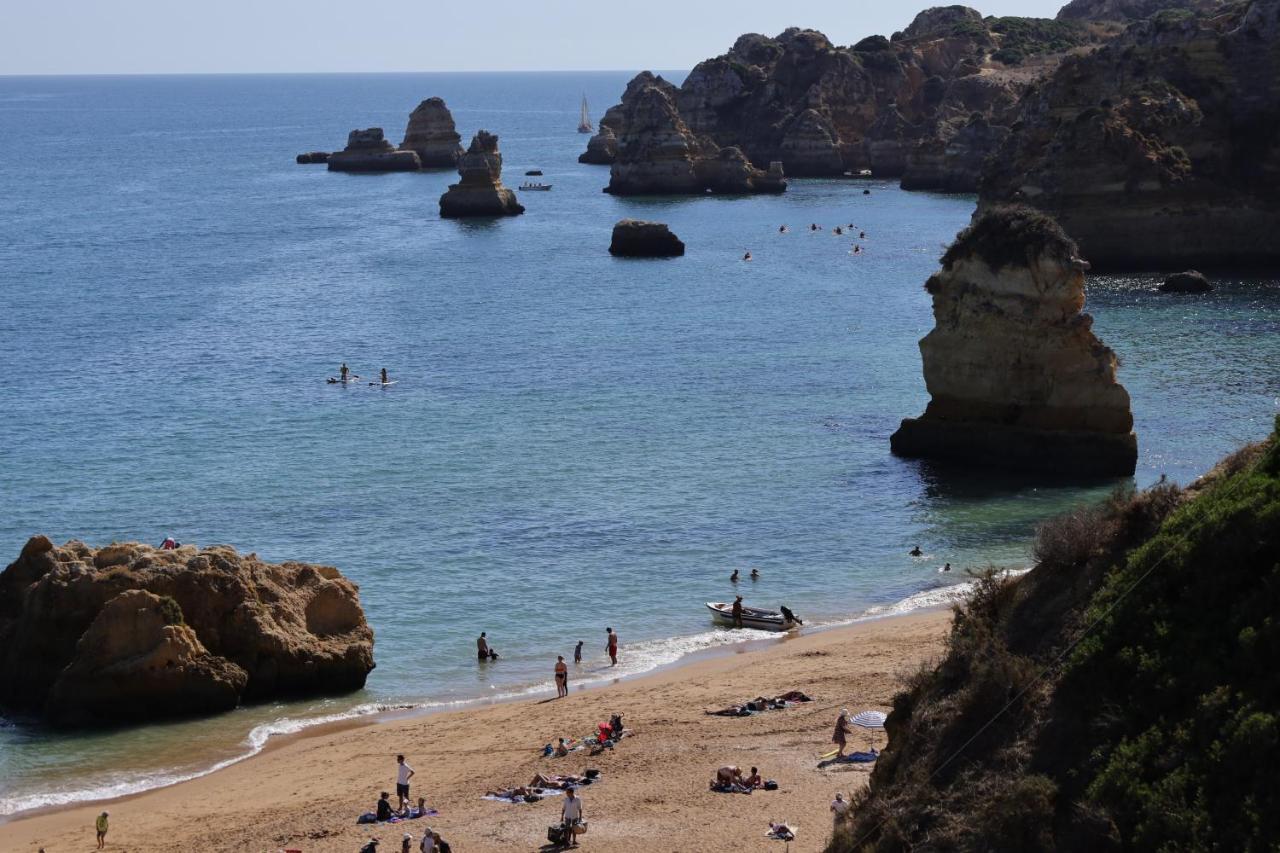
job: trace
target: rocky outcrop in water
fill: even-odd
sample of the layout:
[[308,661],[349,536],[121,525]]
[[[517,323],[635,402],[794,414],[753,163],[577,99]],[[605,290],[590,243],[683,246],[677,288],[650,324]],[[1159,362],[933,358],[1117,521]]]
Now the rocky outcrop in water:
[[351,130],[344,151],[332,153],[327,160],[329,170],[349,172],[378,172],[415,171],[421,168],[421,163],[416,152],[398,150],[385,138],[383,129],[374,127],[362,130]]
[[[632,142],[638,130],[628,121],[644,92],[655,86],[668,95],[691,138],[723,148],[736,146],[758,168],[777,160],[789,176],[832,175],[869,168],[879,176],[901,176],[908,167],[908,155],[918,145],[937,142],[938,153],[964,131],[975,112],[994,125],[1007,127],[1021,93],[1066,50],[1099,37],[1080,23],[1018,18],[983,18],[975,10],[957,6],[927,10],[893,39],[871,36],[850,47],[835,47],[821,32],[792,28],[772,38],[757,34],[741,35],[727,54],[697,64],[678,89],[646,71],[631,81],[620,104],[610,109],[601,123],[617,138],[615,158]],[[940,155],[919,173],[937,188],[972,183],[970,165],[982,140],[972,133],[956,144],[967,152],[953,157],[957,177],[951,178]],[[611,156],[607,138],[589,142],[592,163]],[[1041,62],[1019,65],[1029,56],[1040,56]]]
[[1207,278],[1200,272],[1193,269],[1181,272],[1175,273],[1166,277],[1159,289],[1163,292],[1178,293],[1203,293],[1212,291],[1213,287]]
[[296,159],[296,163],[301,165],[314,164],[326,164],[331,156],[329,152],[317,151],[312,152],[308,152],[297,155]]
[[980,206],[1022,201],[1054,215],[1097,269],[1180,269],[1190,266],[1276,265],[1280,254],[1280,108],[1280,0],[1255,0],[1231,5],[1215,15],[1169,10],[1129,25],[1121,36],[1090,55],[1069,59],[1023,101],[1017,127],[995,157],[982,182]]
[[624,257],[671,257],[682,256],[685,252],[685,245],[669,228],[665,223],[628,219],[624,219],[614,225],[609,251],[612,255]]
[[1075,245],[1052,220],[1027,208],[1004,208],[988,212],[959,236],[943,257],[943,268],[925,284],[932,296],[935,327],[920,343],[925,380],[931,399],[922,417],[904,420],[890,441],[894,453],[973,465],[1051,471],[1074,475],[1123,476],[1135,471],[1137,450],[1127,392],[1116,380],[1117,356],[1091,332],[1092,318],[1081,311],[1084,304],[1084,262],[1078,258]]
[[401,150],[412,151],[417,154],[422,168],[455,168],[458,159],[463,153],[460,136],[457,132],[453,118],[444,101],[438,97],[432,97],[421,102],[410,115],[404,139],[400,146]]
[[766,171],[754,167],[743,152],[735,147],[721,148],[709,139],[696,137],[681,118],[673,99],[674,88],[657,78],[654,83],[641,86],[625,106],[620,124],[626,129],[619,141],[617,155],[611,167],[607,192],[620,195],[718,193],[735,194],[783,192],[787,188],[781,165],[775,162]]
[[0,705],[39,714],[55,724],[72,725],[141,721],[227,710],[242,701],[296,695],[336,694],[360,689],[373,666],[373,634],[365,621],[356,586],[331,567],[294,562],[271,564],[224,546],[162,550],[135,543],[115,544],[96,550],[76,540],[59,547],[39,535],[28,542],[17,559],[0,574]]
[[597,133],[590,138],[586,150],[578,158],[579,163],[598,165],[607,165],[612,163],[616,157],[617,149],[617,140],[613,129],[606,125],[602,124]]
[[441,217],[450,218],[507,216],[522,214],[525,209],[518,201],[515,192],[505,187],[501,182],[502,156],[499,150],[497,136],[481,129],[473,138],[467,151],[459,158],[457,166],[461,180],[450,186],[439,200]]

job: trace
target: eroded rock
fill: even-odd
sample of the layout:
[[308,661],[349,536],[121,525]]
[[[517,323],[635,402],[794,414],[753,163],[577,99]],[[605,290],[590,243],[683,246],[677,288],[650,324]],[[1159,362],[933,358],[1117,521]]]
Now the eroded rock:
[[505,187],[501,182],[502,156],[499,150],[497,136],[481,129],[473,138],[467,151],[459,158],[457,166],[461,180],[450,186],[439,200],[441,217],[450,218],[507,216],[522,214],[525,209],[518,201],[515,192]]
[[417,154],[422,168],[454,168],[463,152],[461,138],[456,129],[454,120],[444,101],[438,97],[431,97],[421,102],[410,115],[400,150],[411,151]]
[[344,151],[332,153],[327,160],[329,170],[349,172],[377,172],[416,171],[422,167],[417,152],[398,150],[385,138],[383,128],[374,128],[351,130]]
[[624,219],[614,225],[609,251],[611,255],[626,257],[669,257],[682,256],[685,252],[685,245],[669,228],[665,223],[628,219]]

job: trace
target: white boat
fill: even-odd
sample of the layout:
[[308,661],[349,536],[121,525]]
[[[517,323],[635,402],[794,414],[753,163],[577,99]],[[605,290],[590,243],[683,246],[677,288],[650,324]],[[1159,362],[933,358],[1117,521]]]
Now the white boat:
[[[786,618],[779,612],[743,606],[742,611],[742,624],[744,628],[751,628],[759,630],[786,631],[796,628],[796,623],[790,619]],[[712,613],[713,620],[718,624],[730,627],[734,626],[732,611],[733,607],[732,603],[714,602],[707,602],[706,606]]]
[[539,183],[525,182],[518,188],[522,191],[548,191],[552,189],[552,185]]
[[587,101],[584,94],[582,98],[580,117],[580,121],[577,130],[580,133],[594,133],[594,128],[589,116]]

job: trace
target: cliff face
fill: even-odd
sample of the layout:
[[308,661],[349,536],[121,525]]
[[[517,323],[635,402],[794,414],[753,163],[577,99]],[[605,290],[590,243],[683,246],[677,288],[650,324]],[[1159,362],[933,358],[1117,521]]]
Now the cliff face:
[[515,192],[505,187],[501,181],[502,157],[498,147],[498,137],[481,129],[473,138],[466,153],[459,158],[457,165],[461,180],[450,186],[439,201],[441,216],[447,218],[504,216],[522,214],[525,208],[517,201]]
[[[633,132],[629,117],[645,90],[656,86],[672,100],[677,114],[693,138],[740,149],[757,167],[778,161],[788,175],[835,175],[868,167],[881,176],[900,176],[908,167],[908,154],[923,141],[937,141],[943,148],[977,114],[996,125],[1006,125],[1026,84],[1056,60],[1013,72],[1005,66],[1033,53],[1057,54],[1095,38],[1083,25],[1017,18],[984,19],[972,9],[958,6],[926,10],[892,40],[872,36],[851,47],[835,47],[821,32],[792,28],[773,38],[751,33],[740,37],[727,54],[698,63],[678,89],[646,71],[631,81],[620,105],[610,109],[601,123],[617,138],[617,153],[627,146]],[[937,175],[936,188],[974,184],[977,172],[966,157],[956,157],[921,171],[918,185]],[[582,159],[602,163],[611,155],[604,135],[593,139]],[[939,171],[953,165],[966,171],[957,180]],[[964,144],[970,149],[988,139],[973,137]]]
[[607,192],[620,195],[665,194],[783,192],[786,187],[780,164],[772,163],[767,171],[755,168],[743,153],[735,147],[720,148],[708,138],[696,138],[682,119],[672,97],[673,87],[656,77],[654,82],[638,87],[618,117],[623,133],[618,142],[617,155],[611,167]]
[[373,636],[363,617],[356,587],[334,568],[300,563],[270,564],[221,546],[164,551],[131,542],[95,550],[75,540],[59,548],[42,535],[29,540],[18,559],[0,574],[0,704],[40,713],[59,724],[136,721],[226,710],[244,699],[260,700],[282,695],[342,693],[361,688],[373,666]]
[[416,153],[423,168],[454,168],[463,151],[453,118],[444,101],[438,97],[432,97],[421,102],[410,115],[404,139],[400,146],[401,150],[412,151]]
[[1026,208],[993,210],[960,235],[943,258],[943,269],[929,279],[925,288],[932,294],[935,327],[920,343],[926,386],[932,398],[921,418],[905,420],[890,441],[894,452],[902,456],[934,458],[972,465],[1013,467],[1107,476],[1133,474],[1137,454],[1128,394],[1116,380],[1117,356],[1091,333],[1092,317],[1083,313],[1085,264],[1076,255],[1075,246],[1052,221]]
[[332,171],[365,172],[417,171],[422,166],[417,152],[409,150],[398,150],[386,139],[382,128],[369,128],[361,130],[352,130],[349,134],[347,145],[341,152],[332,153],[327,159],[328,169]]
[[1022,578],[982,577],[973,596],[957,613],[944,655],[936,667],[913,675],[885,723],[889,738],[849,824],[838,824],[827,853],[877,853],[918,849],[961,851],[1260,851],[1273,849],[1280,834],[1280,788],[1273,783],[1280,752],[1280,689],[1273,665],[1280,641],[1280,433],[1233,454],[1185,491],[1165,482],[1139,494],[1116,493],[1101,506],[1081,508],[1041,525],[1034,548],[1036,566]]
[[1226,7],[1217,15],[1168,10],[1129,25],[1121,36],[1093,54],[1068,60],[1023,101],[1017,128],[1002,147],[982,182],[981,207],[1018,200],[1053,214],[1097,267],[1179,269],[1189,266],[1267,265],[1280,259],[1280,154],[1280,0],[1255,0]]

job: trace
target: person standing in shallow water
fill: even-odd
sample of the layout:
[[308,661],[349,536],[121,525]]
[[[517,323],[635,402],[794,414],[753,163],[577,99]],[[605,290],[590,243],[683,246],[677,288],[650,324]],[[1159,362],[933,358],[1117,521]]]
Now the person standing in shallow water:
[[486,637],[486,632],[482,632],[477,640],[477,652],[479,660],[488,660],[490,653]]
[[742,619],[743,613],[742,596],[738,595],[732,605],[732,617],[734,628],[739,629],[743,628],[743,623]]
[[567,680],[568,669],[563,656],[558,656],[555,668],[555,681],[557,689],[557,697],[562,698],[568,695]]
[[583,641],[578,641],[574,653],[574,660],[575,664],[581,664],[582,658]]
[[618,640],[618,636],[611,627],[606,628],[607,638],[606,650],[611,660],[611,665],[617,666]]

